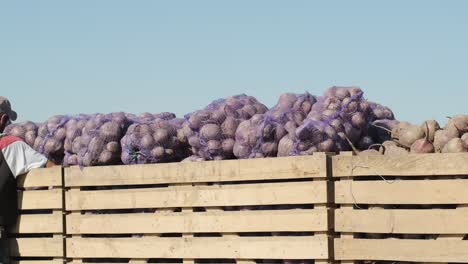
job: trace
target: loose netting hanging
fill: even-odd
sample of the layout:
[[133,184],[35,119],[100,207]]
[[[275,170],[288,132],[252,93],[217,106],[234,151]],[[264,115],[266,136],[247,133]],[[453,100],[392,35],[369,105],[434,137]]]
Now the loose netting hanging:
[[247,120],[258,114],[263,114],[268,110],[266,106],[257,101],[254,97],[241,94],[242,95],[231,96],[225,99],[219,99],[213,102],[203,109],[194,112],[185,116],[185,121],[183,125],[183,132],[189,143],[195,156],[207,160],[217,160],[234,158],[233,150],[234,146],[236,129],[242,121]]
[[250,158],[273,157],[277,156],[278,149],[278,145],[281,139],[289,134],[294,132],[297,127],[301,125],[317,100],[315,96],[310,95],[309,93],[299,94],[286,93],[281,95],[276,105],[264,114],[256,114],[251,119],[243,121],[237,129],[236,133],[234,149],[234,155],[238,158]]

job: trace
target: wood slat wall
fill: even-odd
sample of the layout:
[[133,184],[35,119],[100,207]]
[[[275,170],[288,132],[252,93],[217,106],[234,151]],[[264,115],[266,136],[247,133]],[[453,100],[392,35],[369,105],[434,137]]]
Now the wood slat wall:
[[307,178],[325,178],[327,174],[326,169],[326,160],[321,154],[311,156],[289,157],[254,159],[212,161],[202,162],[151,164],[146,165],[89,167],[82,169],[76,167],[66,168],[65,183],[66,187],[93,186],[130,185],[159,184],[190,183],[244,181],[259,180],[273,180]]
[[52,168],[34,169],[27,174],[19,176],[17,181],[19,190],[18,204],[20,211],[16,225],[9,230],[10,242],[10,254],[15,262],[23,264],[48,263],[63,263],[65,259],[64,253],[64,228],[62,176],[62,167],[54,167]]
[[359,156],[339,155],[332,158],[332,176],[334,180],[335,205],[339,208],[335,209],[335,231],[339,234],[354,234],[350,236],[335,238],[334,243],[335,259],[343,262],[368,261],[393,261],[437,263],[459,262],[468,263],[467,241],[463,240],[468,231],[467,225],[468,215],[464,208],[468,203],[466,192],[468,188],[468,153],[457,153],[455,154],[421,154],[402,156]]
[[[142,263],[180,259],[187,264],[209,259],[215,260],[228,259],[241,263],[255,263],[260,260],[307,260],[319,263],[335,262],[333,258],[344,263],[353,263],[357,261],[448,262],[468,262],[467,241],[462,239],[468,234],[468,195],[468,153],[453,154],[423,154],[403,156],[354,156],[343,154],[328,158],[323,154],[301,157],[125,166],[112,166],[85,168],[67,167],[62,175],[62,168],[38,169],[18,178],[18,187],[22,188],[19,205],[23,211],[16,226],[11,229],[12,255],[19,264],[62,263],[66,260],[74,263],[126,261]],[[338,235],[333,241],[328,240],[334,229]],[[67,238],[65,243],[63,238],[65,226]]]
[[[101,167],[97,168],[65,168],[66,199],[67,221],[67,256],[72,261],[86,262],[92,259],[124,258],[134,262],[145,263],[151,259],[183,259],[183,263],[195,263],[200,259],[230,259],[240,263],[255,263],[255,259],[328,260],[329,237],[315,234],[328,232],[329,213],[327,207],[326,155],[314,155],[305,157],[188,163]],[[166,184],[161,187],[154,184]]]

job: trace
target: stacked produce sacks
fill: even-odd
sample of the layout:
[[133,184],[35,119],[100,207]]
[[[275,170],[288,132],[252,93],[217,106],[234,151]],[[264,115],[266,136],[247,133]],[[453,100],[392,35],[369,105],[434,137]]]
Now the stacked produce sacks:
[[70,122],[66,124],[67,129],[70,133],[67,138],[67,142],[69,143],[71,148],[67,148],[67,155],[65,165],[76,165],[87,166],[116,164],[120,163],[121,146],[119,142],[130,124],[130,122],[125,113],[121,112],[106,114],[96,114],[74,119]]
[[286,93],[281,95],[276,105],[264,114],[256,114],[251,119],[241,122],[236,132],[234,150],[234,155],[238,158],[249,158],[272,157],[277,156],[278,150],[278,144],[282,138],[293,134],[298,126],[300,126],[312,108],[313,104],[317,101],[315,96],[310,95],[309,93],[299,94]]
[[183,132],[189,143],[192,149],[193,157],[190,159],[197,159],[212,160],[229,159],[234,157],[233,148],[234,148],[236,131],[240,123],[245,120],[248,120],[257,114],[263,114],[268,110],[266,106],[260,103],[253,97],[244,94],[229,97],[225,99],[220,99],[213,102],[203,109],[194,112],[185,116],[186,120],[183,125]]
[[143,113],[138,116],[132,114],[120,112],[105,114],[81,115],[71,117],[65,125],[66,133],[65,144],[65,156],[64,165],[71,165],[90,166],[101,165],[120,164],[122,152],[120,140],[121,141],[130,125],[141,122],[149,122],[155,119],[172,119],[176,116],[172,113],[164,112],[159,114]]
[[418,125],[396,120],[390,109],[377,103],[365,100],[362,89],[355,87],[331,87],[321,96],[316,97],[308,93],[298,94],[286,93],[281,95],[275,106],[269,109],[254,98],[243,94],[217,100],[202,109],[178,118],[173,113],[165,112],[155,114],[146,112],[139,115],[121,112],[106,114],[55,115],[42,123],[27,122],[9,125],[4,132],[22,138],[25,142],[57,164],[88,166],[122,164],[136,164],[165,162],[255,158],[298,155],[309,155],[315,152],[333,152],[353,150],[360,155],[400,155],[410,153],[427,153],[440,152],[444,153],[463,152],[468,151],[468,115],[457,115],[449,118],[446,126],[442,127],[434,120],[428,120]]
[[365,149],[375,143],[375,139],[369,133],[371,123],[378,119],[394,119],[393,114],[390,109],[375,103],[371,103],[364,99],[362,90],[356,87],[332,87],[327,89],[323,96],[319,97],[307,117],[291,137],[283,137],[279,144],[278,156],[297,155],[309,155],[315,152],[333,152],[350,150],[352,145],[357,145],[361,148]]

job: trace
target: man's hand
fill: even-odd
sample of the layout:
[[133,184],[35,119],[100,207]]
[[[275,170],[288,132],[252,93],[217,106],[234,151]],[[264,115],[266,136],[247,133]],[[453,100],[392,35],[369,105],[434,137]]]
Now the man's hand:
[[56,164],[49,160],[48,160],[45,167],[48,168],[55,166],[56,166]]

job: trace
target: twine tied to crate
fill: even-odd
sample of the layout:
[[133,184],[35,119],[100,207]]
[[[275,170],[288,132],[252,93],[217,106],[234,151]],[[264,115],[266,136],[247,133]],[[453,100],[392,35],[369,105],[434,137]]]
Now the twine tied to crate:
[[[365,209],[363,208],[362,208],[358,205],[352,189],[353,177],[354,170],[357,168],[363,168],[368,169],[376,175],[380,177],[382,180],[388,184],[392,184],[396,182],[396,179],[389,181],[391,180],[388,180],[383,176],[377,173],[371,169],[371,167],[364,165],[354,165],[353,158],[353,156],[352,155],[350,160],[351,162],[351,172],[349,176],[347,176],[348,182],[349,180],[349,190],[353,200],[353,205],[357,207],[355,208],[361,209]],[[357,155],[360,155],[358,152]]]

